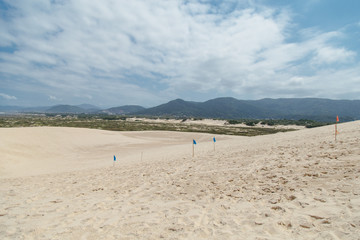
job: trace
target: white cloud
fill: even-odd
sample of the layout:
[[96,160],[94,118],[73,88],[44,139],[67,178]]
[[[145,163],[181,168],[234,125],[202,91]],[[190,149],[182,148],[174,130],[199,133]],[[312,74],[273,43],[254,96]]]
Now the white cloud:
[[14,96],[9,95],[2,93],[0,93],[0,97],[1,97],[7,100],[16,100],[18,99]]
[[[111,101],[144,99],[143,102],[161,102],[175,94],[188,91],[197,92],[213,92],[232,93],[251,98],[265,97],[273,92],[273,96],[295,86],[303,89],[302,79],[319,79],[324,73],[317,69],[323,70],[333,63],[346,63],[348,59],[354,59],[356,53],[343,46],[332,45],[332,40],[340,37],[341,33],[337,32],[324,33],[308,30],[298,31],[301,39],[290,42],[287,38],[294,27],[291,13],[285,9],[275,9],[262,6],[257,8],[255,3],[246,1],[229,1],[215,7],[203,2],[195,1],[157,1],[153,0],[111,1],[22,1],[8,0],[8,4],[16,7],[11,20],[0,20],[0,45],[15,45],[17,49],[15,53],[0,53],[1,72],[14,78],[14,84],[21,85],[37,84],[44,93],[58,91],[64,96],[87,99],[96,101],[101,98]],[[356,68],[352,73],[360,75]]]
[[355,55],[356,55],[354,52],[347,50],[344,48],[335,48],[333,47],[325,46],[316,50],[316,55],[313,60],[316,64],[324,64],[339,63],[348,62],[352,61]]

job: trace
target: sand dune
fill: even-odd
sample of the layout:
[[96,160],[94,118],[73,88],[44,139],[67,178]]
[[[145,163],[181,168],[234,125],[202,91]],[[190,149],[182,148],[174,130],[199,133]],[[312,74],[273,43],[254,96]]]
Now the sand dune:
[[[112,132],[84,129],[62,128],[34,128],[0,129],[1,178],[0,183],[0,239],[7,239],[360,239],[360,121],[338,125],[340,133],[336,143],[333,136],[334,126],[254,137],[217,136],[216,151],[213,151],[212,135],[204,134],[163,132]],[[191,142],[193,138],[197,139],[196,156],[191,157]],[[116,166],[111,166],[114,152],[118,153],[119,161]],[[143,151],[143,159],[139,156]]]
[[[113,155],[117,155],[116,165],[122,165],[132,164],[139,161],[156,161],[159,159],[177,157],[181,155],[188,156],[192,154],[191,142],[194,137],[203,147],[203,151],[206,142],[211,143],[213,135],[194,133],[154,132],[115,132],[98,130],[75,128],[53,127],[41,127],[37,128],[7,128],[0,129],[0,133],[3,140],[0,143],[0,152],[2,156],[0,163],[0,174],[1,178],[8,177],[14,177],[29,176],[48,173],[56,173],[77,170],[99,168],[113,165]],[[231,139],[234,137],[228,136],[218,136],[219,140]]]

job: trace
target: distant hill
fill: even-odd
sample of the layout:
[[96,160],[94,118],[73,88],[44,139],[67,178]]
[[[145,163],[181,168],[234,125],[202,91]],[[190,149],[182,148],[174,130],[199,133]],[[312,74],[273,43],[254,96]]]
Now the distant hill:
[[203,102],[192,102],[179,99],[151,108],[137,112],[138,115],[151,116],[195,117],[206,118],[239,119],[304,119],[308,119],[320,121],[333,121],[337,115],[341,116],[342,121],[346,121],[360,119],[360,100],[337,100],[310,98],[271,99],[251,100],[240,100],[233,98],[218,98]]
[[101,111],[102,113],[115,114],[121,115],[130,114],[140,111],[144,110],[146,108],[136,105],[124,105],[126,106],[115,107],[107,109]]
[[203,109],[204,117],[219,118],[224,118],[221,116],[226,116],[226,119],[256,118],[271,117],[269,112],[265,109],[260,108],[249,101],[243,100],[238,100],[234,98],[219,98],[215,99],[209,100],[201,104],[201,108]]
[[82,104],[80,105],[60,105],[44,107],[31,107],[9,106],[0,106],[0,112],[9,113],[9,114],[18,113],[56,113],[63,114],[61,113],[79,114],[83,113],[94,114],[117,114],[121,115],[125,114],[129,114],[146,109],[140,106],[134,105],[129,105],[111,108],[103,110],[96,106],[89,104]]
[[186,117],[215,118],[232,119],[250,118],[254,118],[263,117],[267,116],[266,111],[255,106],[248,101],[244,100],[238,100],[234,98],[218,98],[202,102],[197,102],[185,101],[181,99],[177,99],[161,105],[151,108],[146,109],[142,111],[137,112],[138,115],[159,116]]
[[136,112],[137,115],[141,115],[162,116],[194,116],[200,115],[202,114],[201,110],[198,105],[201,103],[185,101],[181,99],[177,99],[161,105],[151,108],[145,109],[141,111]]
[[83,113],[93,113],[97,112],[101,110],[100,108],[93,105],[87,104],[76,105],[78,106],[68,105],[61,105],[51,106],[31,107],[9,106],[0,106],[0,112],[11,113],[9,114],[16,113],[70,113],[74,114]]
[[298,119],[305,118],[320,121],[333,121],[337,114],[345,121],[356,120],[360,119],[360,100],[333,100],[329,99],[309,98],[290,98],[288,99],[264,99],[255,101],[254,100],[252,104],[263,109],[271,109],[273,112],[274,118],[283,119]]
[[76,106],[86,110],[88,110],[92,111],[92,112],[101,110],[102,109],[98,107],[90,104],[82,104],[80,105],[76,105]]
[[18,106],[0,106],[0,112],[13,113],[15,113],[21,111],[22,108]]
[[46,113],[63,113],[78,114],[82,113],[95,114],[106,114],[123,115],[128,114],[140,116],[155,116],[185,118],[193,117],[198,118],[240,119],[291,119],[295,120],[304,119],[333,122],[338,114],[341,121],[360,120],[360,100],[336,100],[313,98],[293,98],[250,100],[240,100],[233,98],[227,97],[213,99],[203,102],[185,101],[181,99],[177,99],[161,105],[147,109],[143,107],[135,105],[129,105],[111,108],[102,110],[95,106],[87,104],[83,104],[75,106],[71,105],[60,105],[49,107],[36,107],[30,108],[14,106],[0,106],[0,112],[11,113],[33,112]]
[[87,112],[87,110],[77,106],[67,105],[59,105],[51,107],[44,112],[48,113],[83,113]]
[[50,108],[51,107],[38,106],[40,107],[29,107],[11,106],[0,106],[0,112],[10,113],[32,113],[36,112],[37,113],[41,112],[42,113],[46,111],[46,110]]

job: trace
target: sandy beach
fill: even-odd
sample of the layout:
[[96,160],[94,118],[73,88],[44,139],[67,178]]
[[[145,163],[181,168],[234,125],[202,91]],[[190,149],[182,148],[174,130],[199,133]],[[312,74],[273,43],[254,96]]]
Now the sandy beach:
[[[0,239],[360,239],[360,121],[338,124],[339,134],[335,143],[334,136],[334,125],[258,137],[217,136],[215,149],[211,134],[168,132],[115,132],[87,129],[46,127],[30,128],[0,128]],[[192,139],[196,139],[195,156],[192,158]],[[115,154],[117,158],[115,165],[112,159]]]

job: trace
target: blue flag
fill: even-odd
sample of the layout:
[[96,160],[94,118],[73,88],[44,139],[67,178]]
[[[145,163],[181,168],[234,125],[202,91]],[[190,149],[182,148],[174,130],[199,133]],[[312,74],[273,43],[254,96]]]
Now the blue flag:
[[116,156],[114,154],[114,161],[116,161]]
[[213,141],[216,142],[215,136],[214,138],[213,136]]
[[196,142],[193,138],[193,144],[196,144]]

